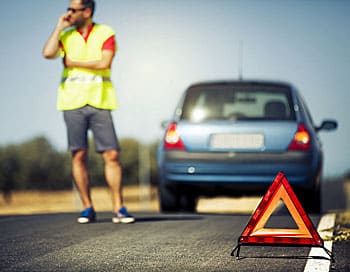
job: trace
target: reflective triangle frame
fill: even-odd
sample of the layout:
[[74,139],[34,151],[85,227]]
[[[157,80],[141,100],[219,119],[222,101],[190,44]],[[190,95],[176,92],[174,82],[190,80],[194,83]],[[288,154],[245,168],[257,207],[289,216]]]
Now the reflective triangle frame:
[[[324,248],[328,255],[333,259],[333,255],[324,247],[324,243],[309,217],[306,213],[283,172],[279,172],[264,196],[238,240],[238,244],[232,251],[231,256],[234,256],[234,252],[237,250],[236,256],[238,259],[239,255],[240,247],[244,245],[264,245],[287,246],[314,246]],[[265,228],[265,225],[276,208],[280,200],[282,200],[289,211],[298,229],[281,229]]]

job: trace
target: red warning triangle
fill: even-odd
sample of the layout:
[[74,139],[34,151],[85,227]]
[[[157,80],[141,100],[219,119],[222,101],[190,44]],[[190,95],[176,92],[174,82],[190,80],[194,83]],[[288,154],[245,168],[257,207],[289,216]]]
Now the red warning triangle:
[[[306,213],[283,172],[279,172],[258,206],[240,237],[238,241],[239,245],[248,244],[264,244],[287,245],[318,246],[323,246],[323,241]],[[283,200],[285,205],[288,209],[298,228],[296,229],[280,229],[264,228],[266,223],[276,208],[280,200]]]

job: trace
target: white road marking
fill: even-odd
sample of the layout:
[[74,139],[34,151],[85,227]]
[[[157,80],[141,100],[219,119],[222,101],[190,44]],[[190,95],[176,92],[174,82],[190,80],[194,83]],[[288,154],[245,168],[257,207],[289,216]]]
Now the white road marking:
[[[310,250],[309,257],[313,256],[324,257],[328,259],[308,259],[305,267],[304,272],[313,272],[318,271],[316,272],[330,271],[330,265],[331,263],[330,258],[323,248],[317,248],[315,247]],[[330,237],[333,235],[333,231],[335,223],[336,216],[335,212],[331,214],[327,214],[322,217],[319,223],[317,230],[323,240],[326,236]],[[331,241],[325,241],[324,245],[331,253],[332,247],[333,242]]]

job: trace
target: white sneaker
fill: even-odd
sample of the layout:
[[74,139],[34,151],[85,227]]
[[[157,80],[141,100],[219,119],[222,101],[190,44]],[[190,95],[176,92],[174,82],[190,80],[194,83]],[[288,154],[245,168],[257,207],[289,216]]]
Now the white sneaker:
[[121,207],[118,212],[114,214],[114,216],[112,218],[112,222],[115,223],[123,223],[127,224],[129,223],[133,223],[135,222],[135,218],[130,214],[129,213],[125,207]]

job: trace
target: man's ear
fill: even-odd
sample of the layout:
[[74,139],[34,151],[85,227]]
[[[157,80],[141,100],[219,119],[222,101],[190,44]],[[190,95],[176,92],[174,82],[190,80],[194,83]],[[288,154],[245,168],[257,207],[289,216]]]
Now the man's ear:
[[85,15],[88,17],[92,17],[92,9],[90,8],[86,8],[84,11]]

